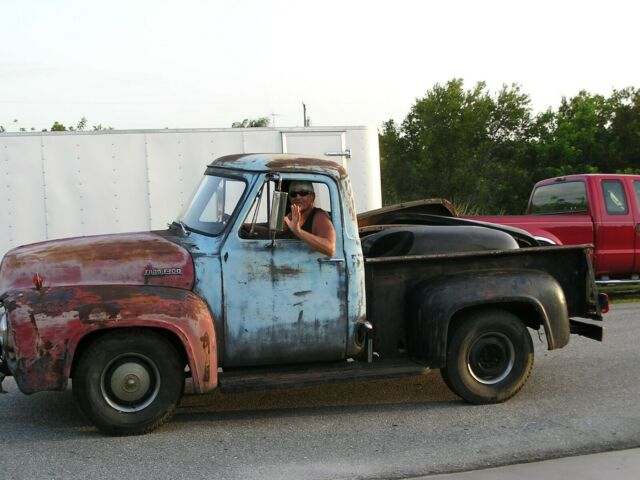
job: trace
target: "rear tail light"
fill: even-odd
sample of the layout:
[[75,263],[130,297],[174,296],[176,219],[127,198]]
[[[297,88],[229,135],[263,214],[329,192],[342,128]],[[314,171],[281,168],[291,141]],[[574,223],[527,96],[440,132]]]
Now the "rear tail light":
[[598,296],[598,305],[602,314],[609,312],[610,308],[609,299],[608,295],[605,293],[599,293]]

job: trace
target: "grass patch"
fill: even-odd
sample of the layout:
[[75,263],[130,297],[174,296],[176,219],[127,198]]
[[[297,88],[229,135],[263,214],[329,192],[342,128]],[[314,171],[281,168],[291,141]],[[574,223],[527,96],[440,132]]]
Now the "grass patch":
[[627,303],[640,302],[640,285],[630,284],[620,285],[598,286],[598,291],[608,295],[611,303]]

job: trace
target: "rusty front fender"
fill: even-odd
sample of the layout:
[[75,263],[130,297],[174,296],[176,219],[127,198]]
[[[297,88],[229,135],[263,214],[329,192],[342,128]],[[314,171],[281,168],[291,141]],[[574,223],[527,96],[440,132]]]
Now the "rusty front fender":
[[27,394],[45,390],[60,390],[65,388],[78,347],[87,336],[104,330],[116,328],[147,328],[160,329],[172,335],[182,347],[192,374],[194,390],[199,393],[210,391],[217,386],[217,362],[216,341],[213,318],[205,302],[197,295],[187,290],[168,287],[142,286],[73,286],[15,291],[4,297],[4,303],[7,308],[13,347],[13,360],[9,366],[21,391]]

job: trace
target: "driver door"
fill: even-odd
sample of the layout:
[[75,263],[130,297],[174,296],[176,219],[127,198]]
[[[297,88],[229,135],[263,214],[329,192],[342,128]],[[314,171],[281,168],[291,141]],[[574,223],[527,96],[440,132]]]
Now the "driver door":
[[241,366],[342,360],[345,355],[347,335],[347,299],[345,262],[340,211],[336,187],[331,179],[318,175],[283,176],[283,180],[306,180],[314,182],[316,189],[316,205],[320,200],[325,204],[323,210],[331,212],[336,235],[336,252],[334,257],[328,258],[313,250],[299,239],[276,239],[272,248],[270,239],[262,238],[242,238],[239,232],[243,222],[251,222],[253,218],[266,222],[266,192],[262,197],[260,209],[255,201],[250,211],[243,212],[235,229],[229,235],[221,251],[224,299],[225,329],[224,366]]

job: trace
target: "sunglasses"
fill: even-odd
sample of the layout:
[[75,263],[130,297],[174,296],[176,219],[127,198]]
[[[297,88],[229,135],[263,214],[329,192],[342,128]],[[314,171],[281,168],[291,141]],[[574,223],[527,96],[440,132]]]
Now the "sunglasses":
[[288,193],[290,197],[294,198],[298,196],[305,197],[311,193],[310,191],[292,191]]

